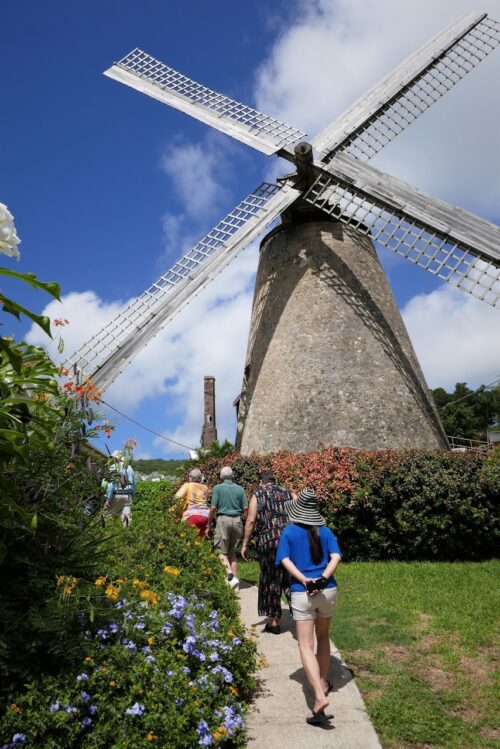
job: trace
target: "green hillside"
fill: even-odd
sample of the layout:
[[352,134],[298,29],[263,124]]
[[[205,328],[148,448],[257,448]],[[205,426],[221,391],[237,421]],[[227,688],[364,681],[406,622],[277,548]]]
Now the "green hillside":
[[186,461],[178,460],[154,459],[140,459],[132,461],[132,465],[135,471],[144,474],[149,474],[158,473],[166,475],[176,475],[176,469]]

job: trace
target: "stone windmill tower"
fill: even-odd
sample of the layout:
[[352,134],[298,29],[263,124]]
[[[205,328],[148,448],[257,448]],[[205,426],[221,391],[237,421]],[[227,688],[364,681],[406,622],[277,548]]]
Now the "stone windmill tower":
[[105,72],[108,76],[187,113],[269,155],[275,154],[293,163],[295,171],[273,184],[262,184],[163,275],[65,363],[92,375],[100,390],[105,388],[148,341],[202,288],[269,224],[281,215],[281,222],[262,241],[238,423],[238,443],[242,452],[313,449],[319,443],[363,447],[447,447],[446,439],[409,339],[373,246],[372,239],[430,272],[494,306],[500,307],[500,231],[497,226],[441,201],[369,166],[367,161],[408,126],[500,43],[500,24],[477,12],[458,19],[405,61],[309,143],[297,143],[304,133],[190,80],[137,48]]

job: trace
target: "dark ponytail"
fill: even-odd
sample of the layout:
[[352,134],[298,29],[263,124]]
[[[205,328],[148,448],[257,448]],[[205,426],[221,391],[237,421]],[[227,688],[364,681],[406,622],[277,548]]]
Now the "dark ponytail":
[[323,558],[323,550],[320,537],[319,530],[319,526],[313,526],[309,528],[308,536],[309,538],[309,544],[312,560],[314,564],[319,564]]

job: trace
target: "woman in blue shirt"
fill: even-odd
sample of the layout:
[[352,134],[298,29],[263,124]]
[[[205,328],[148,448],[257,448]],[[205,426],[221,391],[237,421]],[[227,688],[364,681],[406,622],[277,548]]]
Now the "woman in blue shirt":
[[[327,696],[332,687],[327,678],[330,656],[329,624],[335,608],[337,589],[333,574],[342,558],[336,538],[326,526],[326,521],[318,510],[318,499],[313,489],[307,488],[300,492],[297,499],[287,504],[287,514],[292,524],[286,527],[281,537],[276,556],[276,565],[282,564],[291,576],[291,604],[302,664],[308,680],[314,692],[315,698],[312,716],[306,719],[309,724],[319,724],[327,719],[324,710],[329,704]],[[317,639],[317,654],[314,653],[314,632]]]

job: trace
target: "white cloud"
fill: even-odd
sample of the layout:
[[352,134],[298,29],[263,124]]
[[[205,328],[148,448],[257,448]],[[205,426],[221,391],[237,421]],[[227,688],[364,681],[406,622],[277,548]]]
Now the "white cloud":
[[403,309],[402,314],[430,388],[442,387],[451,391],[457,382],[465,382],[474,387],[492,382],[500,376],[500,323],[498,310],[446,284],[432,293],[416,295]]
[[[235,422],[232,401],[240,391],[253,291],[253,278],[257,262],[255,246],[249,248],[198,296],[141,352],[106,392],[105,399],[122,411],[132,416],[144,400],[162,396],[162,409],[168,400],[168,412],[164,410],[166,423],[176,416],[178,427],[166,435],[186,445],[199,445],[203,416],[203,376],[211,373],[216,377],[217,397],[217,423],[220,437],[235,440]],[[61,299],[63,304],[53,301],[42,312],[52,318],[65,316],[71,324],[61,330],[66,345],[62,356],[57,354],[56,344],[49,344],[48,349],[53,358],[61,360],[98,332],[122,307],[121,303],[106,303],[99,299],[94,292],[72,293]],[[48,340],[38,327],[33,325],[27,337],[28,342],[46,345]],[[165,454],[178,453],[178,448],[158,439],[157,445]]]
[[[62,302],[52,301],[44,308],[43,313],[51,319],[64,318],[69,320],[69,325],[62,328],[51,327],[54,337],[53,342],[43,333],[39,327],[33,324],[26,337],[29,343],[45,346],[53,358],[59,361],[64,359],[104,326],[113,319],[123,306],[124,302],[119,301],[108,303],[103,301],[92,291],[72,292],[62,297]],[[57,345],[60,334],[64,341],[64,351],[60,356],[57,351]]]
[[198,220],[211,216],[215,210],[228,196],[227,187],[222,183],[221,174],[226,180],[230,173],[230,161],[226,158],[230,147],[227,141],[209,132],[206,137],[199,143],[175,143],[167,148],[162,158],[162,169],[171,179],[176,192],[182,201],[184,212],[189,216]]

